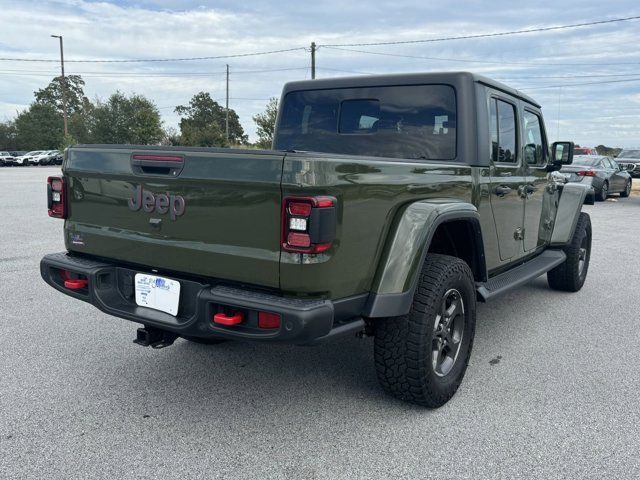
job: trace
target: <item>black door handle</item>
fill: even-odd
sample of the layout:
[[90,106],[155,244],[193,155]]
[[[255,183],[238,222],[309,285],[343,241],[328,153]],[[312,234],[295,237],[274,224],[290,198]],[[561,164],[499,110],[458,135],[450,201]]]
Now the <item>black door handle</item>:
[[513,190],[509,187],[504,185],[499,185],[501,186],[496,187],[495,192],[496,195],[500,197],[502,197],[511,192]]

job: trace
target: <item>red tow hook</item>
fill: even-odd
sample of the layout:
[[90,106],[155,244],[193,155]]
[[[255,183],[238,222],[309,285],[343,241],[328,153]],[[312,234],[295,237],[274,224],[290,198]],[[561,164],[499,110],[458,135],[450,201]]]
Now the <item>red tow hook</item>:
[[223,313],[218,313],[214,315],[213,319],[214,323],[223,325],[228,326],[233,326],[239,324],[243,321],[243,315],[241,312],[237,312],[232,316],[228,316]]
[[69,289],[74,290],[79,290],[87,287],[88,283],[88,279],[67,279],[65,280],[64,281],[64,286]]
[[84,278],[71,278],[71,272],[64,270],[60,270],[60,274],[63,280],[65,288],[73,290],[79,290],[88,287],[88,279]]

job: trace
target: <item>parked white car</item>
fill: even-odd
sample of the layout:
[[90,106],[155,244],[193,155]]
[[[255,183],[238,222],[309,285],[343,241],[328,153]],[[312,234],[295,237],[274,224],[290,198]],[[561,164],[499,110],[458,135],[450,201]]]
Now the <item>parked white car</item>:
[[15,159],[9,152],[5,151],[0,151],[0,166],[14,165],[15,163]]
[[34,150],[33,152],[25,153],[22,157],[18,157],[16,160],[17,164],[22,166],[33,165],[48,165],[53,163],[53,159],[56,155],[61,153],[56,150]]
[[31,164],[32,164],[32,158],[36,155],[40,154],[42,152],[40,151],[32,151],[18,157],[16,157],[16,164],[20,166],[27,166]]

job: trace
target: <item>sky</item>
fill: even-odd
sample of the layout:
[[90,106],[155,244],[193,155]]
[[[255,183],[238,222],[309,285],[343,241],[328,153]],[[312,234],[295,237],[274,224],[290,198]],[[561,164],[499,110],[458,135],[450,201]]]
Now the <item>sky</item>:
[[[230,70],[230,107],[236,110],[250,139],[256,140],[252,116],[262,111],[270,97],[279,97],[284,82],[310,78],[310,43],[317,42],[317,78],[371,74],[469,70],[495,78],[530,95],[543,106],[549,140],[571,140],[581,145],[640,146],[640,20],[545,32],[463,40],[386,45],[330,47],[325,45],[405,41],[490,33],[580,23],[640,15],[640,4],[637,0],[583,1],[577,0],[522,2],[515,0],[436,2],[432,1],[316,1],[282,0],[275,2],[225,0],[213,2],[168,0],[153,2],[147,0],[106,2],[81,0],[31,1],[0,0],[2,15],[0,57],[11,60],[0,60],[0,120],[9,120],[33,101],[33,92],[46,86],[59,72],[59,45],[51,35],[64,35],[66,73],[82,75],[88,98],[106,98],[115,91],[143,94],[157,103],[165,126],[177,127],[179,119],[174,106],[187,103],[194,94],[205,90],[224,105],[226,63]],[[294,48],[292,51],[262,55],[189,61],[171,60],[178,58],[234,55]],[[162,62],[80,63],[72,60],[135,60],[139,59],[171,59]],[[54,62],[27,62],[13,60],[19,58]]]

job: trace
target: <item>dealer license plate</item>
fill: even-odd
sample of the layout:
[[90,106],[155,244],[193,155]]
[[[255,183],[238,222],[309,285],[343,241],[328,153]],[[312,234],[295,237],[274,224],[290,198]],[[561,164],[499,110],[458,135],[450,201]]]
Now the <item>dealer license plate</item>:
[[175,316],[178,312],[180,293],[180,282],[162,277],[138,273],[135,276],[135,296],[137,305],[165,312]]

